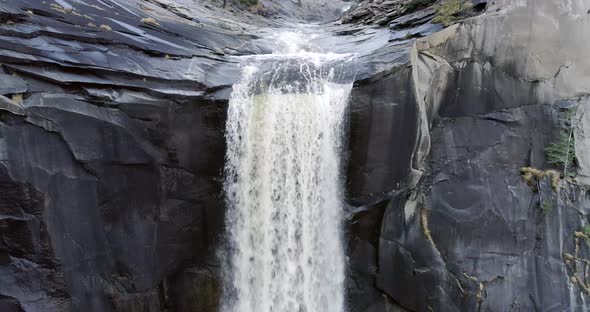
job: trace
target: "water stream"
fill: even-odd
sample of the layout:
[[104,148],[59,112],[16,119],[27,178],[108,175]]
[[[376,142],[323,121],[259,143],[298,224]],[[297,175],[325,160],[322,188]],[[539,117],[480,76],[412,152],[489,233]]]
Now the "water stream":
[[226,128],[227,148],[225,175],[225,188],[228,210],[226,219],[227,237],[226,265],[224,269],[225,281],[222,310],[229,312],[345,312],[344,295],[345,259],[341,229],[343,206],[341,163],[345,115],[354,76],[354,59],[353,55],[326,54],[315,51],[306,44],[307,35],[298,33],[283,33],[277,36],[277,48],[274,54],[245,57],[241,58],[241,78],[234,88],[230,101]]

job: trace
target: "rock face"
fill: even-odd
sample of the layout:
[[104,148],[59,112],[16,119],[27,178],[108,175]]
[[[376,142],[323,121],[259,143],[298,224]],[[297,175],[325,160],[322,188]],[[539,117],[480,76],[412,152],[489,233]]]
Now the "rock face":
[[561,112],[568,108],[579,109],[574,118],[582,119],[574,129],[579,165],[584,173],[586,160],[582,154],[586,144],[584,114],[589,89],[584,75],[590,68],[589,60],[581,53],[585,48],[569,49],[576,44],[586,45],[587,28],[590,18],[583,2],[573,2],[566,6],[550,1],[506,1],[493,4],[486,14],[417,41],[412,56],[414,86],[423,127],[419,132],[419,148],[413,158],[424,175],[412,191],[389,201],[383,216],[378,253],[377,286],[407,309],[418,311],[508,311],[513,310],[584,311],[588,309],[586,264],[589,241],[581,229],[588,224],[588,196],[585,186],[565,179],[553,188],[549,178],[541,178],[530,187],[523,180],[520,167],[550,168],[543,150],[557,138],[560,130],[557,120]]
[[386,25],[394,19],[412,11],[408,5],[411,1],[405,0],[389,0],[385,1],[379,0],[366,0],[358,2],[360,4],[351,5],[342,17],[342,23],[360,23],[370,24],[375,23],[381,25]]
[[[215,271],[208,263],[215,257],[215,246],[223,229],[224,207],[220,192],[220,169],[223,165],[225,105],[223,89],[230,84],[236,70],[232,62],[214,54],[214,50],[232,46],[235,53],[245,53],[256,46],[237,34],[216,32],[206,21],[195,22],[184,19],[155,4],[124,1],[81,3],[69,7],[65,2],[14,1],[3,3],[0,8],[2,81],[0,104],[0,281],[0,311],[161,311],[167,308],[182,311],[211,311],[205,301],[217,301],[215,291],[205,291],[206,270]],[[157,24],[141,21],[159,12]],[[191,299],[199,295],[210,296],[195,302]]]
[[[128,1],[49,2],[3,1],[0,11],[0,229],[0,311],[217,311],[220,283],[216,253],[224,228],[224,205],[220,183],[225,151],[224,127],[227,102],[232,84],[238,77],[237,55],[268,53],[272,35],[281,23],[229,4],[225,10],[216,2],[170,1]],[[327,35],[317,38],[343,50],[364,46],[358,77],[370,77],[409,60],[410,42],[404,42],[402,50],[388,42],[388,30],[370,31],[330,25],[337,36]],[[298,4],[272,4],[274,16],[290,21],[293,16],[315,21],[338,18],[341,2],[335,1],[317,8],[305,1]],[[372,51],[382,48],[381,52],[372,57]]]
[[[358,52],[358,74],[351,100],[347,177],[348,297],[350,312],[419,311],[588,311],[590,239],[586,230],[590,203],[586,188],[590,174],[588,127],[590,60],[587,56],[590,17],[586,1],[503,0],[490,3],[484,14],[445,29],[432,23],[433,8],[419,8],[409,15],[399,10],[401,1],[366,1],[372,13],[350,19],[364,4],[343,14],[349,24],[327,23],[313,42],[335,52]],[[303,21],[327,21],[338,17],[348,2],[262,1],[267,17],[231,4],[225,9],[210,1],[59,1],[13,0],[0,5],[0,311],[217,311],[220,283],[216,250],[223,234],[224,206],[220,183],[224,157],[224,126],[227,101],[238,72],[238,55],[268,53],[276,28]],[[571,108],[575,108],[573,133],[579,177],[576,181],[562,179],[556,188],[548,176],[524,182],[520,167],[551,169],[544,150],[562,131],[558,118]],[[390,25],[376,28],[358,23]]]

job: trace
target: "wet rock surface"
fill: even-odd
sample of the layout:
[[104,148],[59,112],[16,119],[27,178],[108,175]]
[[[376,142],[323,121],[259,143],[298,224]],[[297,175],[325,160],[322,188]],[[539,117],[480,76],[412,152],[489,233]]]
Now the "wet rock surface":
[[[585,270],[585,253],[589,245],[582,230],[588,223],[587,207],[588,197],[586,185],[567,179],[553,183],[550,177],[535,179],[531,188],[523,178],[521,167],[552,169],[544,149],[558,138],[560,130],[559,115],[567,108],[584,109],[588,87],[569,80],[590,67],[585,57],[573,55],[551,44],[566,27],[581,37],[586,20],[580,19],[578,13],[584,11],[580,3],[556,14],[559,5],[549,1],[521,1],[517,3],[500,2],[493,5],[486,14],[417,41],[412,61],[419,113],[429,125],[429,133],[419,130],[420,147],[414,157],[422,160],[416,167],[424,172],[420,181],[411,192],[403,193],[387,203],[380,232],[377,285],[402,306],[413,311],[531,311],[536,310],[583,311],[587,309],[587,285],[580,270]],[[557,26],[544,28],[541,34],[534,26],[541,21],[541,16],[549,17]],[[586,145],[581,122],[573,130],[581,140],[576,148]],[[532,54],[541,57],[539,63],[525,65]],[[566,47],[582,38],[573,36],[561,43]],[[542,49],[560,49],[554,55],[540,54]],[[560,67],[566,59],[576,66]],[[532,27],[515,31],[517,25],[523,26]],[[514,53],[498,53],[500,48]],[[579,162],[583,168],[585,161],[583,156]]]
[[[231,3],[224,10],[219,2],[183,0],[117,1],[47,1],[19,0],[0,3],[0,294],[0,311],[217,311],[220,286],[217,250],[223,231],[224,209],[221,180],[225,149],[225,112],[232,85],[239,76],[239,55],[271,53],[277,28],[288,28],[303,22],[325,23],[303,29],[311,33],[321,29],[310,45],[339,53],[357,53],[357,79],[351,97],[346,181],[347,205],[348,302],[351,312],[418,311],[586,311],[589,291],[590,238],[583,228],[588,225],[589,199],[585,185],[588,175],[586,120],[589,62],[582,52],[587,50],[588,8],[579,0],[566,7],[552,1],[474,1],[474,6],[487,5],[485,13],[448,28],[432,23],[433,8],[427,6],[404,12],[404,1],[366,1],[360,2],[262,1],[260,7],[247,8]],[[536,193],[522,178],[520,167],[550,168],[543,149],[558,136],[560,111],[577,106],[576,148],[580,178],[576,181],[562,180],[556,190],[548,178],[538,179]],[[328,22],[343,17],[342,22]]]
[[[0,212],[2,273],[0,311],[162,311],[190,295],[179,291],[177,285],[190,283],[175,277],[190,267],[206,267],[215,254],[215,246],[223,227],[224,209],[219,178],[224,156],[224,125],[226,101],[216,100],[216,94],[231,84],[237,72],[235,62],[215,55],[214,50],[232,46],[234,53],[258,53],[262,50],[239,33],[220,32],[207,21],[188,21],[179,8],[169,10],[153,2],[67,2],[11,1],[0,5],[2,46],[0,60],[3,69],[0,108]],[[141,21],[155,15],[156,23]]]
[[[0,6],[0,81],[0,272],[0,311],[217,311],[220,283],[216,253],[224,228],[224,208],[221,179],[225,150],[225,114],[231,86],[240,75],[236,56],[270,53],[279,26],[288,29],[301,22],[337,19],[345,3],[334,1],[319,7],[311,2],[289,3],[261,2],[268,12],[262,13],[231,3],[223,10],[220,2],[168,1],[4,1]],[[355,29],[350,25],[326,24],[329,30],[316,37],[314,44],[341,53],[359,53],[358,79],[368,79],[379,73],[385,75],[398,65],[408,63],[411,44],[407,41],[401,45],[389,43],[389,30]]]

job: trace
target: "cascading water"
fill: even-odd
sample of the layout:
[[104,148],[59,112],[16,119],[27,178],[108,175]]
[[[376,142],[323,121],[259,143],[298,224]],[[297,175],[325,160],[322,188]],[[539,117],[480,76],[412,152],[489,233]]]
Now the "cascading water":
[[342,147],[345,113],[354,75],[352,55],[323,54],[300,51],[304,35],[291,33],[282,35],[281,51],[270,55],[246,57],[242,59],[242,77],[234,87],[229,107],[227,123],[227,149],[225,175],[225,189],[228,208],[226,222],[228,245],[226,256],[225,283],[222,310],[229,312],[344,312],[344,300],[345,258],[341,236],[342,200],[340,155]]

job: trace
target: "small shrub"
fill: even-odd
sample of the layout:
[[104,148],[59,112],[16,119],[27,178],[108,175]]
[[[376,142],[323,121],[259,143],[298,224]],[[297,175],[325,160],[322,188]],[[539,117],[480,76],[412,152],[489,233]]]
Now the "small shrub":
[[435,2],[437,0],[412,0],[404,4],[404,8],[408,14],[409,13],[415,11],[419,9],[428,7],[429,6]]
[[436,17],[431,22],[436,23],[442,24],[445,26],[449,26],[461,19],[456,15],[460,12],[472,6],[471,1],[467,0],[444,0],[437,5],[436,10]]
[[590,237],[590,226],[586,226],[582,229],[582,233],[585,235]]
[[548,162],[563,170],[563,177],[572,177],[576,175],[576,168],[577,160],[575,154],[575,139],[573,134],[574,124],[574,118],[576,110],[573,108],[560,113],[559,119],[561,131],[556,141],[548,145],[545,150]]
[[543,201],[540,205],[540,208],[543,216],[547,216],[548,215],[553,211],[554,207],[554,206],[553,202],[546,200],[547,201]]

